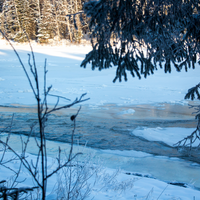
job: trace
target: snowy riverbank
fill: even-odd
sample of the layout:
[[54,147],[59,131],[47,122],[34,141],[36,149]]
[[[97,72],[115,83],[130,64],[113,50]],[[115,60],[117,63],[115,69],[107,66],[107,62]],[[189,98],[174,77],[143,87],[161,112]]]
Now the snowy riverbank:
[[[173,136],[176,134],[181,137],[185,137],[184,132],[189,133],[195,127],[195,123],[184,125],[179,123],[193,120],[194,116],[190,116],[190,112],[187,108],[188,101],[183,99],[188,89],[199,83],[199,78],[200,68],[197,66],[195,70],[190,69],[187,73],[185,72],[177,73],[174,68],[171,74],[164,74],[163,70],[159,70],[153,75],[145,79],[139,80],[130,76],[128,82],[116,83],[111,83],[115,75],[115,68],[108,70],[100,71],[92,71],[89,66],[85,69],[79,67],[86,53],[90,50],[89,46],[39,46],[35,44],[33,47],[36,57],[36,61],[41,79],[41,84],[43,79],[43,73],[44,59],[47,58],[48,77],[46,82],[50,85],[53,85],[51,94],[64,96],[73,100],[85,92],[91,99],[83,104],[90,108],[93,119],[103,126],[102,121],[97,121],[101,117],[110,122],[109,126],[114,127],[114,121],[120,125],[120,120],[123,121],[123,128],[116,130],[122,133],[125,129],[126,137],[131,138],[134,134],[136,138],[141,137],[149,141],[160,141],[172,145],[177,137]],[[94,149],[90,149],[105,161],[107,171],[111,172],[115,169],[122,168],[122,171],[117,178],[118,181],[133,178],[137,179],[132,188],[119,194],[114,191],[109,191],[110,187],[95,194],[99,186],[95,186],[92,192],[95,200],[112,199],[132,199],[136,200],[141,199],[193,199],[197,200],[200,196],[200,192],[191,188],[185,188],[166,184],[173,181],[186,182],[191,186],[194,182],[199,187],[200,183],[198,182],[200,169],[199,164],[175,158],[161,157],[139,151],[117,151]],[[29,107],[35,105],[35,101],[23,71],[15,55],[11,48],[5,41],[0,40],[0,66],[1,70],[0,79],[0,105],[3,106],[19,105],[25,107]],[[140,123],[130,128],[131,120],[147,120],[149,116],[154,116],[154,121],[162,119],[168,121],[171,117],[175,122],[173,125],[174,128],[162,127],[162,123],[154,123],[154,128],[147,124],[144,128]],[[19,44],[15,47],[28,70],[28,64],[27,64],[29,49],[28,45]],[[150,175],[167,182],[162,182],[158,180],[144,177],[132,176],[125,174],[125,172],[132,174],[138,173]],[[10,174],[7,173],[6,169],[1,169],[1,179],[8,178]],[[168,107],[164,105],[179,105],[179,112],[173,112],[173,107]],[[109,129],[102,129],[98,132],[104,133],[101,137],[106,137],[109,133]],[[48,189],[49,194],[56,180],[54,176]],[[3,117],[6,112],[5,108],[1,107],[0,111],[3,119]],[[51,97],[48,101],[51,105],[55,103],[56,99]],[[58,114],[70,116],[66,110]],[[111,143],[119,138],[113,136],[113,141],[107,141]],[[31,185],[31,181],[29,178],[25,184]],[[50,157],[56,156],[49,150]],[[17,163],[12,163],[12,167],[17,167]],[[96,125],[92,130],[96,131],[98,127]],[[27,176],[27,173],[23,173],[22,178]],[[72,108],[71,112],[75,112],[76,108]],[[51,143],[57,147],[58,143]],[[83,119],[87,113],[83,113]],[[55,196],[51,197],[50,199],[55,199]],[[101,136],[97,134],[97,139]],[[34,159],[34,155],[29,155]],[[62,104],[67,103],[63,100]],[[182,127],[177,128],[178,124]],[[128,139],[127,143],[132,140]],[[16,108],[11,108],[11,111]]]

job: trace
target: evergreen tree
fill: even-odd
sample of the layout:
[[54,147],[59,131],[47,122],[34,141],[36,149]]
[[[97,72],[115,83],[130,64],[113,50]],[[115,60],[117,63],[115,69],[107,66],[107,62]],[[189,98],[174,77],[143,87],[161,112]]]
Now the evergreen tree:
[[194,68],[200,48],[200,5],[199,0],[139,0],[101,0],[97,1],[88,1],[84,6],[85,12],[90,19],[91,41],[94,49],[87,55],[81,66],[85,67],[90,61],[92,64],[92,69],[98,68],[99,70],[108,68],[113,66],[117,66],[115,82],[118,78],[120,82],[123,76],[127,81],[127,70],[133,76],[137,75],[140,79],[143,74],[146,77],[154,72],[157,68],[157,63],[161,68],[164,67],[164,72],[171,72],[171,65],[175,66],[176,70],[180,72],[182,68],[188,69],[192,66]]
[[14,39],[14,40],[19,42],[23,42],[27,41],[27,36],[31,39],[35,39],[36,32],[37,28],[38,8],[38,7],[34,0],[6,0],[3,5],[3,7],[1,19],[1,27],[10,39]]
[[[79,43],[80,43],[80,41],[83,35],[82,32],[82,27],[80,19],[80,15],[75,15],[74,18],[74,27],[75,25],[74,34],[74,40]],[[78,12],[83,9],[82,8],[81,0],[75,0],[74,3],[74,10],[76,14]]]
[[2,10],[3,6],[3,1],[2,4],[0,2],[0,29],[4,32],[5,32],[4,29],[4,19],[3,8]]
[[63,1],[64,8],[63,6],[63,11],[65,15],[65,21],[64,19],[66,26],[66,30],[65,28],[66,32],[66,36],[67,34],[69,38],[68,38],[72,43],[73,39],[71,30],[70,19],[69,17],[66,17],[69,13],[70,12],[69,7],[70,9],[70,5],[68,1],[69,0],[63,0],[64,2]]
[[37,32],[38,20],[40,16],[39,5],[39,1],[33,0],[28,0],[28,8],[27,8],[28,10],[27,15],[28,13],[27,17],[28,23],[26,22],[25,28],[26,32],[28,35],[30,39],[35,40],[36,38]]
[[0,0],[0,12],[2,12],[2,9],[4,0]]
[[70,40],[72,43],[72,34],[70,26],[70,21],[69,17],[66,16],[69,14],[69,9],[70,5],[68,1],[69,0],[63,0],[62,12],[61,17],[62,15],[61,19],[62,25],[62,30],[64,38],[66,38]]
[[17,14],[14,0],[5,0],[4,5],[3,3],[2,16],[2,25],[5,33],[9,39],[13,39],[14,36],[16,32],[20,31],[20,24],[19,19]]
[[37,38],[38,36],[38,41],[41,43],[47,43],[49,39],[54,38],[56,35],[56,24],[57,26],[53,13],[53,6],[50,1],[51,0],[44,0],[42,5],[41,14],[38,25],[38,33]]
[[57,33],[56,33],[58,40],[62,39],[67,37],[68,34],[70,35],[72,33],[68,33],[68,32],[69,28],[69,21],[67,17],[66,16],[68,13],[69,5],[67,1],[68,0],[53,0],[54,13],[54,17],[55,17]]
[[27,37],[29,34],[28,30],[29,30],[27,26],[28,26],[30,18],[29,17],[29,12],[28,1],[26,0],[14,0],[14,4],[16,16],[17,16],[17,21],[16,28],[17,26],[15,33],[16,33],[14,37],[13,38],[14,40],[19,42],[23,42],[27,41]]
[[69,40],[73,41],[72,40],[78,43],[80,43],[81,38],[83,37],[83,33],[82,28],[83,30],[82,21],[82,13],[79,12],[82,11],[82,1],[80,0],[69,0],[68,14],[69,18],[68,17],[70,25],[69,27],[68,27],[71,34],[71,39]]
[[2,11],[0,15],[0,23],[1,29],[5,32],[9,39],[14,39],[15,41],[22,42],[27,41],[27,36],[31,39],[38,39],[39,42],[43,42],[47,43],[49,39],[70,39],[71,42],[75,41],[79,42],[83,35],[83,27],[86,32],[87,23],[84,22],[84,28],[82,22],[87,20],[82,15],[82,0],[5,0],[3,4]]
[[62,14],[63,13],[59,11],[62,11],[62,1],[60,0],[53,0],[53,12],[55,20],[56,28],[56,35],[58,40],[62,39],[61,38],[60,28],[61,24],[60,19]]
[[82,32],[83,27],[81,21],[81,15],[76,13],[80,13],[78,12],[82,11],[82,4],[81,0],[52,0],[54,10],[53,10],[56,23],[57,32],[56,36],[57,35],[59,39],[68,37],[72,43],[74,41],[79,43],[83,35]]

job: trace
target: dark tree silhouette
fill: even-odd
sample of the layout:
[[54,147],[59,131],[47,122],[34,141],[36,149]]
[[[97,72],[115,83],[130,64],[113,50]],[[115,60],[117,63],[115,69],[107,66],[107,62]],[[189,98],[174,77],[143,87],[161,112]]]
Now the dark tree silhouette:
[[81,66],[85,67],[90,61],[92,65],[92,69],[98,68],[100,70],[115,66],[117,67],[114,83],[118,78],[120,82],[123,76],[126,81],[127,79],[127,71],[129,71],[134,78],[135,74],[138,77],[144,76],[145,78],[156,70],[158,65],[166,72],[171,72],[171,67],[174,66],[178,72],[185,68],[186,72],[189,67],[194,68],[200,48],[200,5],[199,0],[126,0],[106,0],[92,1],[90,0],[84,4],[84,10],[88,17],[90,17],[91,43],[92,41],[93,50],[87,54]]

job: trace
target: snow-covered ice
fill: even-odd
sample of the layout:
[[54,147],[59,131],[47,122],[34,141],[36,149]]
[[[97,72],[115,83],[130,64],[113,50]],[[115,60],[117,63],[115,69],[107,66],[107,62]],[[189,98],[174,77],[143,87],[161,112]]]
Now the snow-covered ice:
[[[139,127],[134,130],[133,130],[132,134],[137,136],[142,137],[150,141],[158,141],[163,142],[171,146],[172,146],[179,141],[184,138],[185,138],[192,133],[195,129],[193,128],[183,128],[179,127],[161,128],[162,127],[153,128]],[[198,140],[197,143],[194,144],[194,146],[198,146]]]
[[[172,104],[185,105],[189,104],[184,98],[188,89],[199,83],[199,77],[200,69],[197,65],[195,70],[191,69],[186,72],[177,73],[173,68],[171,74],[164,74],[164,70],[160,69],[146,79],[142,78],[141,81],[128,75],[128,82],[112,82],[115,76],[115,68],[100,71],[96,70],[92,71],[89,65],[86,69],[80,68],[80,63],[92,47],[86,45],[78,46],[74,45],[68,46],[42,46],[33,44],[41,84],[43,80],[43,69],[45,57],[47,60],[47,67],[48,71],[47,78],[47,84],[52,86],[51,94],[64,96],[73,100],[85,92],[90,99],[82,104],[89,105],[89,109],[98,109],[107,104],[114,104],[125,108],[117,112],[117,117],[137,116],[137,109],[130,107],[145,104],[156,105],[161,111],[165,109],[161,104],[168,103]],[[194,178],[198,178],[197,174],[200,174],[200,168],[198,164],[174,158],[154,156],[143,152],[129,151],[122,151],[100,150],[90,149],[107,162],[107,171],[112,172],[117,168],[121,166],[122,170],[116,178],[120,181],[135,178],[134,186],[124,192],[119,193],[108,188],[101,191],[97,194],[95,193],[99,189],[94,187],[92,194],[95,200],[100,200],[117,199],[122,200],[157,199],[173,199],[196,200],[200,199],[200,191],[194,189],[190,187],[186,188],[171,185],[156,179],[125,174],[127,173],[134,174],[134,173],[149,174],[149,169],[159,172],[159,168],[164,170],[158,174],[154,173],[154,177],[160,177],[160,179],[173,182],[178,180],[167,180],[167,176],[172,177],[178,174],[176,171],[183,167],[179,177],[188,177],[187,182],[191,185],[195,182]],[[0,79],[0,105],[18,105],[31,106],[35,105],[35,100],[28,84],[27,80],[15,54],[10,46],[4,40],[0,40],[0,66],[1,70]],[[178,140],[186,136],[194,129],[181,127],[165,128],[160,127],[154,128],[137,127],[132,133],[137,136],[142,137],[150,141],[162,141],[169,145],[173,145]],[[14,44],[30,75],[27,53],[31,53],[28,44]],[[1,179],[8,178],[10,174],[2,167],[0,173]],[[47,101],[51,104],[55,103],[56,99],[52,97]],[[49,184],[48,193],[50,194],[53,185]],[[56,177],[52,177],[51,183],[56,183]],[[31,185],[31,180],[28,179],[24,184]],[[49,195],[49,200],[55,198],[55,196]],[[165,167],[170,171],[164,173]],[[30,157],[34,160],[34,155],[30,154]],[[22,176],[27,177],[27,173],[23,173]],[[12,163],[13,168],[18,164]],[[62,104],[67,103],[63,100]],[[52,152],[51,157],[54,157]]]

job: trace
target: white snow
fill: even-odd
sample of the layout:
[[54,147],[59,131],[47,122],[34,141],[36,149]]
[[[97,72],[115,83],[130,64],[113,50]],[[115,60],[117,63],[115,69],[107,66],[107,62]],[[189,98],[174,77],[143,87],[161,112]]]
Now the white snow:
[[[194,198],[198,200],[200,192],[191,188],[184,188],[168,184],[155,179],[148,178],[144,177],[140,177],[132,175],[128,175],[123,172],[125,171],[120,171],[117,175],[117,179],[114,178],[112,185],[109,185],[109,188],[105,187],[100,190],[101,187],[104,186],[104,181],[100,180],[102,174],[99,174],[99,178],[96,183],[91,192],[89,200],[90,200],[93,196],[95,200],[114,199],[123,200],[129,199],[138,200],[149,198],[147,199],[158,199],[158,198],[163,200],[176,199],[190,200]],[[57,178],[56,176],[52,176],[48,182],[47,199],[50,200],[56,199],[56,193],[52,193],[53,188],[54,189]],[[19,180],[26,180],[20,185],[23,187],[32,186],[32,180],[27,171],[22,166],[22,171],[20,174]],[[7,169],[1,167],[1,180],[9,179],[10,171]],[[108,169],[107,168],[106,173],[112,175],[116,171]],[[18,167],[18,163],[16,162],[11,162],[10,166]],[[35,162],[35,157],[29,154],[26,155]],[[90,179],[89,182],[93,183],[94,179]],[[8,153],[7,156],[13,156]],[[105,172],[103,168],[102,172]],[[124,190],[122,189],[124,185]],[[51,171],[51,168],[48,169]]]
[[[60,95],[73,100],[86,92],[90,100],[84,103],[88,105],[92,109],[97,109],[103,105],[112,103],[125,108],[117,113],[120,116],[133,116],[137,113],[136,109],[129,108],[131,105],[152,104],[159,106],[160,103],[167,103],[185,105],[189,104],[184,98],[188,89],[199,83],[199,77],[200,69],[197,65],[195,70],[191,69],[186,72],[177,73],[173,68],[171,74],[164,74],[164,70],[157,70],[154,75],[150,76],[146,79],[142,78],[141,80],[128,76],[128,82],[116,83],[111,82],[115,76],[115,68],[100,71],[96,70],[92,71],[90,65],[86,69],[80,68],[81,62],[92,47],[87,45],[51,46],[42,46],[32,43],[33,47],[41,83],[43,80],[43,71],[44,61],[47,57],[47,67],[48,71],[47,78],[47,84],[53,86],[50,94]],[[186,188],[170,185],[157,179],[148,178],[125,174],[125,172],[134,173],[148,174],[166,181],[185,181],[189,183],[198,182],[200,179],[199,175],[200,169],[199,165],[191,162],[187,162],[181,159],[153,156],[144,152],[100,150],[91,149],[91,151],[100,157],[105,161],[106,171],[111,174],[120,166],[122,169],[116,178],[116,185],[106,187],[99,191],[99,189],[104,183],[101,182],[94,186],[91,195],[96,200],[124,200],[155,199],[171,199],[196,200],[200,199],[200,191],[193,189],[192,187]],[[28,84],[27,80],[15,54],[6,41],[0,39],[0,66],[1,70],[0,79],[0,105],[18,104],[21,105],[35,105],[35,100]],[[161,128],[163,127],[152,128],[138,127],[131,133],[151,141],[161,141],[171,145],[189,134],[194,129],[177,127],[171,128]],[[26,68],[30,75],[27,53],[31,53],[28,44],[14,44]],[[52,177],[48,187],[48,200],[55,199],[55,192],[51,194],[51,191],[58,177]],[[120,192],[121,181],[129,180],[134,179],[132,188],[130,181],[126,191]],[[11,174],[7,169],[0,167],[0,174],[1,180],[9,178]],[[24,170],[20,178],[27,178],[23,186],[32,186],[32,180]],[[56,99],[51,97],[48,101],[51,105],[55,103]],[[9,166],[17,168],[18,164],[14,160]],[[55,157],[55,152],[51,152],[51,158]],[[29,154],[30,158],[35,159],[35,155]],[[169,177],[177,177],[173,180],[168,180]],[[53,143],[57,147],[58,143]],[[169,170],[165,174],[165,169]],[[149,172],[155,172],[153,175]],[[163,109],[162,105],[159,109]]]
[[[173,69],[171,74],[165,74],[163,69],[157,70],[154,75],[148,77],[147,79],[143,78],[140,80],[137,78],[132,78],[129,74],[128,78],[128,82],[114,83],[112,81],[115,76],[115,67],[99,72],[97,69],[92,71],[90,65],[85,69],[80,67],[81,62],[92,47],[86,45],[78,46],[74,45],[68,46],[40,46],[33,43],[33,48],[34,50],[39,73],[41,76],[41,82],[43,77],[43,69],[45,58],[47,58],[47,71],[48,69],[47,79],[48,85],[53,85],[52,92],[54,94],[65,96],[73,100],[75,98],[79,95],[86,92],[90,98],[90,102],[85,102],[85,104],[96,105],[101,105],[107,103],[114,103],[120,105],[126,105],[149,104],[157,102],[170,103],[187,104],[184,97],[188,89],[192,87],[198,83],[200,69],[198,65],[195,70],[191,69],[186,72],[182,71],[180,74]],[[1,66],[1,78],[6,79],[0,85],[0,89],[4,94],[1,98],[1,104],[7,104],[12,103],[30,105],[35,104],[35,101],[30,92],[19,93],[15,91],[29,91],[30,87],[27,83],[27,80],[15,55],[10,46],[5,44],[7,42],[0,40],[0,50],[1,54],[0,58]],[[27,53],[30,53],[30,49],[28,45],[19,44],[15,46],[21,58],[25,65],[26,69],[30,72],[28,64],[28,58]],[[55,103],[56,99],[50,97],[49,103]],[[12,93],[9,88],[13,89]]]
[[[150,141],[158,141],[163,142],[171,146],[172,146],[179,141],[184,138],[185,138],[192,133],[195,129],[193,128],[183,128],[179,127],[161,128],[162,127],[153,128],[139,127],[132,131],[132,133],[133,135],[141,137],[146,139]],[[194,146],[198,146],[198,140],[197,143],[194,144]]]
[[135,114],[135,110],[133,109],[130,109],[122,111],[118,114],[121,115],[129,114],[133,115],[134,112]]
[[[185,163],[180,160],[182,159],[172,158],[174,162],[170,162],[170,159],[163,157],[155,157],[149,154],[143,152],[127,151],[97,150],[85,147],[74,145],[74,153],[83,152],[83,156],[78,159],[82,162],[86,160],[90,162],[87,170],[91,170],[91,163],[94,163],[99,172],[89,180],[89,184],[93,185],[96,182],[92,189],[89,199],[95,196],[94,200],[111,199],[117,199],[121,200],[132,199],[146,199],[149,194],[149,199],[157,199],[160,195],[160,199],[181,199],[188,200],[193,198],[198,199],[200,191],[194,190],[192,186],[195,182],[200,180],[199,168],[198,164],[191,166],[191,163]],[[67,152],[69,151],[70,145],[65,143],[47,141],[47,151],[52,158],[48,158],[49,160],[48,169],[50,173],[54,169],[53,160],[56,157],[55,152],[58,147],[59,146]],[[47,194],[49,194],[47,200],[56,199],[55,185],[58,176],[54,176],[49,179]],[[22,172],[20,175],[19,180],[26,180],[20,185],[23,187],[33,185],[32,180],[25,168],[22,168]],[[167,182],[158,181],[160,180],[144,177],[147,176],[151,177],[153,175],[148,173],[148,168],[155,168],[155,172],[161,170],[164,177]],[[187,188],[180,187],[168,184],[168,182],[178,182],[183,181],[185,176],[188,176],[188,180],[190,180],[190,186]],[[26,156],[35,162],[36,147],[33,144],[35,139],[31,139],[29,150],[32,154],[27,153]],[[5,179],[10,180],[11,173],[7,168],[0,167],[1,173],[1,180]],[[19,150],[19,146],[16,141],[19,141],[19,136],[13,135],[9,143],[14,149]],[[175,179],[171,180],[167,180],[167,175],[164,168],[172,169],[168,175],[172,176],[176,174],[180,175],[179,181]],[[111,176],[117,174],[111,183],[107,184],[106,178],[108,174]],[[18,161],[9,162],[9,166],[17,169]],[[9,153],[7,154],[7,159],[13,155]],[[123,164],[125,164],[128,170],[124,170]],[[133,175],[137,173],[142,175],[141,176]],[[2,139],[5,139],[6,134],[4,134]],[[123,170],[118,171],[119,166]],[[146,166],[147,162],[151,166]],[[111,166],[106,168],[102,166]],[[159,166],[163,166],[160,170]],[[195,179],[191,179],[191,177],[195,177]],[[157,174],[154,174],[155,178]],[[195,173],[196,176],[192,175]]]

